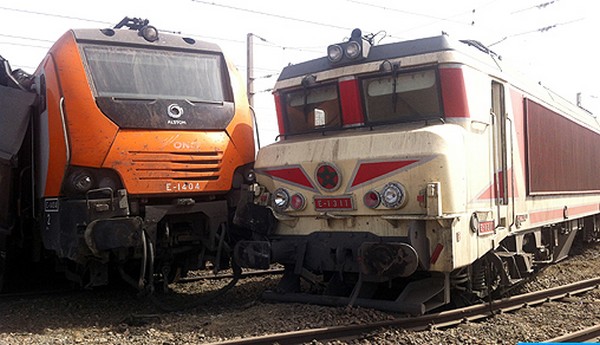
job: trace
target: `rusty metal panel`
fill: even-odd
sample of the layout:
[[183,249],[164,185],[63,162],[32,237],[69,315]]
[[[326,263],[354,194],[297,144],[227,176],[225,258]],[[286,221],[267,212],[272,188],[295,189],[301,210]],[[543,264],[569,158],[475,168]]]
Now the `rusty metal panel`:
[[600,190],[600,179],[598,175],[600,167],[600,134],[574,121],[526,98],[525,102],[527,149],[527,170],[528,194],[555,194],[596,191]]

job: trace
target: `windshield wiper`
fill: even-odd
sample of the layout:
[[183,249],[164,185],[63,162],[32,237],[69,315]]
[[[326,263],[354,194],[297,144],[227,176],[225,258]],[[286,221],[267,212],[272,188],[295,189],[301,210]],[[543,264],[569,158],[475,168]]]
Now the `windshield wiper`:
[[308,108],[308,98],[310,91],[309,86],[313,85],[316,81],[316,77],[313,75],[307,75],[302,79],[301,84],[303,88],[303,103],[304,121],[308,123],[308,116],[309,112]]
[[157,99],[147,98],[143,98],[125,97],[112,97],[113,100],[116,101],[138,102],[153,102],[157,101]]
[[224,103],[224,101],[214,100],[202,100],[196,99],[192,100],[190,99],[186,99],[186,101],[192,104],[208,104],[219,105],[223,105]]
[[392,64],[389,60],[385,59],[381,64],[379,68],[382,71],[386,70],[385,69],[385,63],[389,64],[390,68],[390,73],[392,76],[392,99],[391,97],[392,103],[393,113],[396,113],[398,97],[397,88],[397,78],[399,74],[400,64],[399,62],[397,63]]

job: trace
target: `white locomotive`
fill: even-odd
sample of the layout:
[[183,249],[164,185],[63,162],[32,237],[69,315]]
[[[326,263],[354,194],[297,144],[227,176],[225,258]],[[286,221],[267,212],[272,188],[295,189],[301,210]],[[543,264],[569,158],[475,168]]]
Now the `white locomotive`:
[[[330,304],[349,304],[420,314],[457,300],[479,298],[508,288],[532,274],[538,264],[556,262],[566,257],[578,233],[586,241],[598,236],[600,205],[600,126],[590,114],[543,87],[512,73],[499,57],[476,41],[455,41],[442,36],[375,46],[356,29],[348,41],[328,47],[328,56],[284,68],[274,90],[281,140],[260,150],[255,165],[257,183],[251,187],[249,204],[239,211],[235,221],[254,229],[255,239],[237,244],[236,261],[247,267],[266,267],[271,261],[283,264],[286,270],[277,290],[268,294],[269,298]],[[311,294],[301,292],[300,276],[312,283]]]

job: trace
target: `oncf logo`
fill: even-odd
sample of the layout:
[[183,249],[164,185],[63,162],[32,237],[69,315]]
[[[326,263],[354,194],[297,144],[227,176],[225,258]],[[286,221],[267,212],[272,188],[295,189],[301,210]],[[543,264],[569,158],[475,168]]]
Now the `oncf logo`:
[[340,185],[341,181],[341,176],[337,168],[333,164],[329,163],[320,163],[317,168],[315,173],[316,179],[318,183],[324,190],[329,191],[333,191],[338,189]]

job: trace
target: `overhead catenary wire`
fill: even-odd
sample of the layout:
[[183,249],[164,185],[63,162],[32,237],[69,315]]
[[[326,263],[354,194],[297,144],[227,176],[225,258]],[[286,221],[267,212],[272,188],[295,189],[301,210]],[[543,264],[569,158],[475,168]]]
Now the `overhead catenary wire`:
[[111,25],[114,24],[106,21],[97,20],[89,18],[85,18],[81,17],[49,13],[35,11],[22,9],[12,8],[0,6],[0,10],[4,10],[9,11],[24,13],[40,15],[54,17],[65,19],[84,21],[88,22],[106,24]]
[[511,12],[511,15],[514,14],[527,11],[533,9],[537,8],[538,9],[544,9],[550,5],[551,5],[559,1],[560,0],[552,0],[554,1],[550,1],[538,4],[539,5],[536,5],[521,9]]
[[420,13],[392,7],[377,5],[367,2],[355,0],[345,0],[348,2],[370,7],[382,9],[383,10],[396,12],[411,15],[416,16],[443,21],[456,22],[454,23],[464,24],[464,22],[452,20],[450,17],[440,17],[424,13]]
[[266,44],[262,46],[270,46],[276,48],[278,48],[284,50],[292,50],[308,52],[315,53],[322,53],[322,51],[318,51],[307,48],[299,47],[295,47],[282,45],[271,41],[261,36],[256,34],[251,34],[255,37]]
[[273,13],[260,11],[247,8],[240,7],[229,5],[216,3],[211,1],[197,0],[191,0],[194,2],[217,7],[225,8],[248,13],[257,14],[290,21],[301,22],[301,23],[337,29],[350,31],[354,28],[352,28],[321,22],[305,19],[292,17],[284,15]]
[[[38,15],[64,19],[83,21],[94,23],[106,24],[113,27],[114,23],[102,20],[73,16],[63,15],[55,13],[43,12],[0,6],[0,10],[10,11],[28,14]],[[228,42],[239,44],[246,44],[246,40],[235,39],[226,37],[203,35],[204,34],[189,33],[167,29],[160,29],[160,31],[166,32],[203,39]],[[316,52],[315,50],[311,50],[307,47],[298,47],[282,45],[265,40],[265,44],[256,44],[262,46],[287,50],[303,51],[308,52]],[[55,42],[51,40],[12,35],[0,34],[0,36],[5,37],[46,42]]]
[[8,45],[26,47],[31,48],[48,49],[51,47],[49,46],[45,46],[30,44],[15,42],[0,41],[0,44],[4,45]]
[[544,33],[559,26],[562,26],[578,22],[584,20],[584,18],[580,18],[575,20],[567,21],[568,22],[557,23],[539,28],[538,29],[530,30],[518,33],[503,37],[502,39],[498,40],[493,43],[486,45],[489,47],[499,44],[511,38],[512,38],[529,34],[536,33]]

